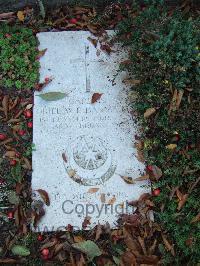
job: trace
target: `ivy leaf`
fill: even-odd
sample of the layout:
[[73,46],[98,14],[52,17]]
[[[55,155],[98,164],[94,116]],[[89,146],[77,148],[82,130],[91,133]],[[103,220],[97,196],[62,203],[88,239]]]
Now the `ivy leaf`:
[[44,100],[47,101],[55,101],[60,100],[66,97],[67,95],[66,93],[58,92],[50,92],[42,94],[38,95],[35,96],[38,96]]
[[134,179],[134,181],[140,181],[149,180],[149,178],[150,178],[148,174],[146,175],[144,175]]
[[14,255],[21,256],[29,256],[30,254],[29,248],[28,250],[26,247],[20,245],[16,245],[12,247],[11,251]]
[[141,80],[133,79],[124,79],[123,82],[127,85],[139,85],[141,82]]
[[88,241],[85,241],[77,243],[72,244],[73,247],[78,250],[86,254],[89,260],[91,261],[96,257],[101,255],[102,253],[98,246],[92,241],[90,240],[86,240]]
[[50,200],[48,194],[45,190],[41,189],[37,189],[39,190],[36,190],[40,195],[44,201],[47,206],[51,205],[50,204]]

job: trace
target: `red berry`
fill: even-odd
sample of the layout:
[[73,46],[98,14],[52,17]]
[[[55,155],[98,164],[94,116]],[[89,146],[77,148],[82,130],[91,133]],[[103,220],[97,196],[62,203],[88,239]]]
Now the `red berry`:
[[17,161],[13,159],[13,160],[10,161],[10,165],[13,166],[15,166],[17,163]]
[[49,249],[45,248],[42,250],[42,255],[44,256],[48,256],[49,254]]
[[13,219],[14,215],[13,217],[13,212],[8,212],[7,215],[8,220],[9,219]]
[[180,135],[178,134],[175,135],[175,140],[178,141],[180,140]]
[[79,21],[75,18],[73,18],[69,20],[69,23],[71,24],[75,24]]
[[24,114],[26,118],[31,118],[32,116],[32,111],[30,110],[26,110],[25,109]]
[[28,122],[27,125],[28,128],[33,128],[33,123],[32,122]]
[[153,171],[153,166],[152,165],[148,165],[147,168],[147,170],[152,171]]
[[16,152],[15,155],[17,158],[20,158],[20,153]]
[[26,132],[24,131],[26,130],[18,130],[18,134],[21,136],[24,136]]
[[6,33],[5,36],[6,38],[10,38],[11,36],[11,34]]
[[43,236],[41,234],[39,235],[38,235],[37,239],[38,241],[42,241],[43,240]]
[[49,77],[45,77],[45,83],[49,82],[50,78]]
[[6,135],[1,133],[0,136],[0,140],[2,141],[6,139]]
[[161,190],[158,188],[154,190],[153,189],[153,194],[154,196],[158,196],[160,194]]

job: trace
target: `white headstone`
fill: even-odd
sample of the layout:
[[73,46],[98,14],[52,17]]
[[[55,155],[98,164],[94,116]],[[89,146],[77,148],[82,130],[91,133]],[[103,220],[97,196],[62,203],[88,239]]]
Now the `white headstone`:
[[[88,39],[90,33],[85,31],[47,32],[38,34],[40,45],[39,50],[47,48],[45,55],[40,60],[40,80],[44,81],[45,77],[53,77],[53,81],[40,92],[35,92],[34,103],[34,116],[33,141],[36,149],[33,153],[33,167],[32,186],[33,190],[43,189],[48,192],[51,203],[46,209],[46,213],[39,224],[37,231],[53,231],[64,228],[69,224],[80,230],[85,217],[90,217],[90,228],[98,224],[110,223],[112,227],[116,227],[116,221],[120,213],[126,212],[126,201],[137,199],[142,193],[147,192],[146,182],[136,182],[136,184],[127,184],[120,176],[129,176],[135,178],[140,176],[145,167],[137,160],[134,145],[134,137],[137,131],[132,117],[130,113],[131,108],[128,99],[128,90],[122,82],[122,73],[117,74],[120,62],[124,53],[115,47],[115,52],[109,55],[101,51],[101,55]],[[53,91],[68,93],[67,97],[57,101],[45,101],[36,95]],[[102,93],[101,97],[96,103],[90,103],[94,93]]]

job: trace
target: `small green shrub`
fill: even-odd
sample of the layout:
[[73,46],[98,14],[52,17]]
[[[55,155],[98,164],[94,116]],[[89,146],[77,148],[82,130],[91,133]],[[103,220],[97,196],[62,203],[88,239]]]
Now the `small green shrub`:
[[39,64],[36,60],[37,53],[37,42],[36,38],[33,34],[32,30],[25,28],[9,27],[5,25],[0,25],[0,66],[1,80],[0,85],[10,88],[11,87],[15,87],[18,89],[33,88],[38,79],[38,74]]
[[[173,265],[194,265],[199,262],[200,254],[200,238],[198,222],[191,223],[192,219],[198,215],[200,207],[199,196],[200,191],[198,183],[191,189],[200,176],[200,152],[199,145],[200,133],[199,129],[200,121],[200,92],[199,88],[200,82],[200,20],[192,15],[186,16],[177,10],[171,15],[165,6],[153,5],[148,5],[143,11],[135,11],[136,16],[131,15],[118,26],[119,38],[123,44],[130,48],[130,64],[122,64],[121,68],[127,70],[131,79],[136,79],[141,81],[139,85],[132,87],[132,95],[134,95],[134,107],[138,112],[139,123],[143,126],[144,151],[147,164],[156,165],[162,169],[163,175],[158,182],[152,183],[153,187],[159,187],[161,191],[160,195],[154,198],[156,206],[155,213],[155,220],[162,224],[163,228],[169,235],[174,244],[176,256],[174,257],[160,245],[160,251],[163,255],[163,263]],[[176,194],[170,199],[171,191],[178,187],[182,194],[189,194],[188,198],[182,208],[178,211],[178,198]],[[175,91],[183,95],[180,106],[169,112],[173,96]],[[148,108],[155,108],[156,112],[146,120],[143,115]],[[172,150],[165,148],[170,144],[177,144],[176,148]]]

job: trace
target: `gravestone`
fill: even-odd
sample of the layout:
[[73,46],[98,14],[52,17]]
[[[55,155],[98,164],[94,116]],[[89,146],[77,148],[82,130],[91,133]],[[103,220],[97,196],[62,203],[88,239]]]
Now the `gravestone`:
[[[40,231],[49,230],[47,231],[64,230],[69,223],[76,229],[81,229],[86,216],[90,223],[87,228],[91,228],[99,223],[104,225],[107,221],[111,226],[115,228],[118,215],[129,211],[126,201],[137,199],[141,194],[148,191],[147,182],[143,181],[127,184],[120,176],[128,176],[134,178],[140,177],[145,167],[137,160],[134,145],[134,137],[137,131],[131,112],[131,108],[128,98],[129,89],[122,82],[124,73],[118,73],[119,63],[127,57],[119,46],[114,47],[114,52],[109,55],[95,47],[87,38],[92,36],[87,31],[47,32],[37,34],[40,43],[39,50],[47,48],[45,55],[40,60],[40,79],[41,83],[47,76],[54,79],[40,92],[35,92],[34,100],[33,141],[36,151],[33,152],[33,165],[32,186],[33,190],[42,189],[48,192],[51,203],[36,230]],[[55,91],[68,94],[65,98],[55,101],[46,101],[37,95]],[[92,104],[92,99],[96,92],[102,96]],[[38,197],[36,192],[33,197]],[[109,35],[114,34],[110,30]]]

